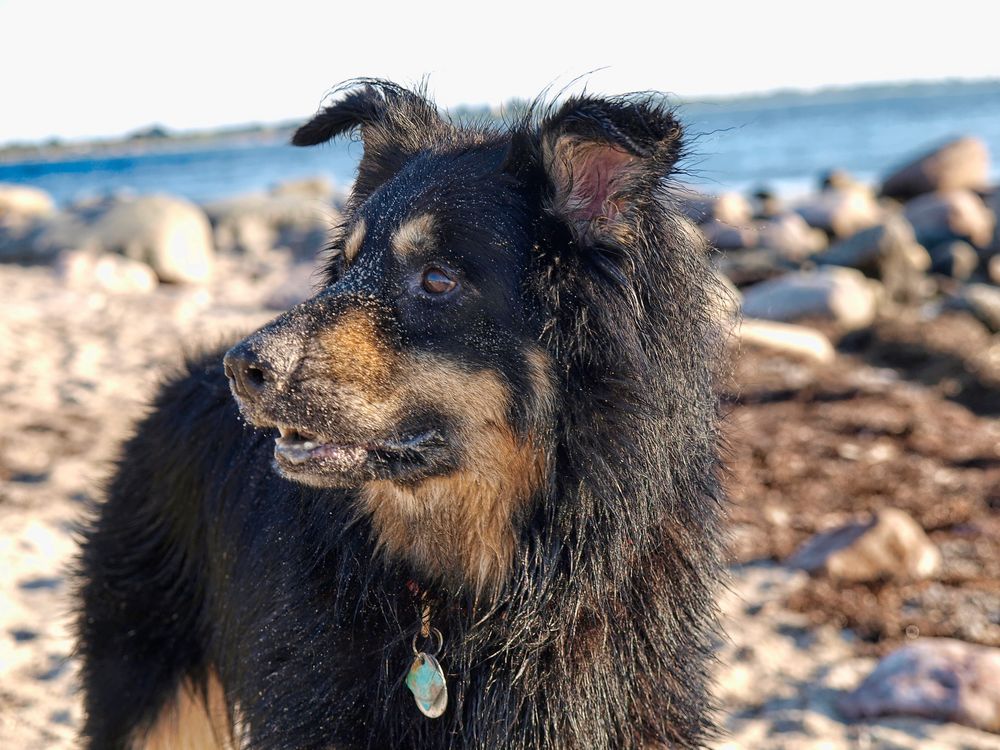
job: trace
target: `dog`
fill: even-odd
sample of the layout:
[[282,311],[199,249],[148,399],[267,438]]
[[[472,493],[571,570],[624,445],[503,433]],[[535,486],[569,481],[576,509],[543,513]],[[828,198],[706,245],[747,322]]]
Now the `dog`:
[[292,139],[307,147],[356,132],[364,144],[355,184],[324,261],[322,290],[230,348],[194,357],[159,390],[151,411],[127,442],[82,544],[78,647],[85,704],[84,743],[89,748],[234,747],[305,750],[315,748],[690,748],[703,746],[713,735],[710,668],[724,508],[717,380],[724,335],[713,312],[718,293],[706,246],[675,207],[672,176],[683,153],[682,127],[657,95],[577,96],[537,103],[504,124],[454,122],[423,93],[379,79],[347,83]]

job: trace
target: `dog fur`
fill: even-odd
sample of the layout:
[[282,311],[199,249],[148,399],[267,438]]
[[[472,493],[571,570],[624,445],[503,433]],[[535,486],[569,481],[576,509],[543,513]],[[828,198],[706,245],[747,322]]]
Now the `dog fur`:
[[[702,746],[714,732],[707,674],[716,622],[713,593],[720,576],[720,444],[715,380],[723,338],[712,310],[718,293],[705,248],[672,204],[670,176],[682,151],[682,128],[657,96],[577,96],[553,105],[537,104],[507,125],[459,124],[441,115],[423,93],[370,79],[349,84],[293,138],[296,145],[316,145],[344,133],[359,132],[365,148],[344,220],[328,254],[322,291],[231,348],[194,357],[157,394],[151,412],[128,441],[82,546],[79,630],[88,748],[195,747],[209,735],[219,748],[686,748]],[[441,632],[450,706],[437,720],[421,716],[404,684],[414,641],[429,627]]]

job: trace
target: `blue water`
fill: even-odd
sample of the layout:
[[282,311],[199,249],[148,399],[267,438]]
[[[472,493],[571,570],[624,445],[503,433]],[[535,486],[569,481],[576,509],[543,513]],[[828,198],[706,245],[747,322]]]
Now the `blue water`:
[[[1000,83],[990,82],[847,89],[810,95],[778,95],[765,98],[682,104],[678,110],[687,127],[690,155],[683,164],[685,181],[711,191],[768,186],[785,194],[806,192],[826,169],[841,168],[872,182],[892,167],[949,138],[960,135],[976,135],[986,142],[994,156],[993,178],[1000,178]],[[350,184],[361,149],[360,143],[342,141],[302,150],[274,140],[270,142],[204,146],[173,143],[159,151],[117,156],[72,157],[59,160],[0,164],[0,181],[31,184],[49,191],[59,203],[119,191],[176,193],[200,202],[268,187],[281,180],[324,174],[342,188]]]

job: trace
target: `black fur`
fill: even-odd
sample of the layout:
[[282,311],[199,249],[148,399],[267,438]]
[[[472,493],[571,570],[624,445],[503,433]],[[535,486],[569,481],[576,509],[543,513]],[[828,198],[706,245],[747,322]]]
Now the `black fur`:
[[[490,345],[495,336],[443,332],[443,344],[418,326],[399,335],[410,346],[440,346],[456,359],[499,372],[518,398],[510,418],[523,431],[531,418],[520,405],[531,395],[517,347],[526,339],[540,343],[554,362],[557,405],[546,424],[532,426],[552,453],[547,478],[520,526],[513,569],[498,590],[484,596],[451,581],[429,579],[404,563],[376,553],[368,519],[357,513],[351,489],[312,489],[285,480],[272,469],[273,432],[243,426],[216,351],[188,362],[186,372],[168,383],[126,447],[83,548],[79,646],[87,717],[84,735],[91,748],[121,748],[134,730],[152,721],[185,674],[197,684],[216,669],[249,748],[577,748],[700,747],[713,735],[707,674],[716,622],[713,592],[721,574],[718,410],[714,379],[722,339],[711,312],[716,292],[705,249],[672,206],[666,177],[681,152],[680,127],[666,109],[649,97],[576,97],[555,108],[538,105],[508,128],[461,127],[440,117],[421,94],[373,80],[355,86],[295,135],[295,144],[314,144],[359,127],[366,147],[347,218],[366,210],[390,211],[398,195],[427,196],[436,184],[479,185],[442,203],[474,236],[469,242],[507,245],[481,272],[499,274],[494,296],[484,295],[491,325],[507,331],[509,344]],[[633,156],[614,189],[620,214],[611,221],[568,215],[551,174],[565,137]],[[419,610],[413,582],[433,600],[451,698],[444,717],[422,718],[403,684]],[[327,272],[331,288],[353,283],[334,246]]]

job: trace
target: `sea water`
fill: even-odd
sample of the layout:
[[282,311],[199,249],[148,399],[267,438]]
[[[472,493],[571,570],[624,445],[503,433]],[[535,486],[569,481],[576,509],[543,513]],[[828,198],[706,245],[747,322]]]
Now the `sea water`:
[[[678,104],[677,113],[687,126],[688,154],[681,164],[681,180],[710,192],[767,188],[787,196],[812,190],[822,172],[836,168],[845,169],[864,181],[875,182],[889,170],[952,137],[971,134],[985,141],[994,157],[992,178],[1000,178],[1000,81],[863,87],[808,94],[789,93],[750,98]],[[133,153],[103,154],[0,164],[0,181],[35,185],[50,192],[60,204],[122,191],[173,193],[200,202],[265,189],[280,181],[323,174],[342,190],[350,185],[363,146],[355,140],[340,140],[318,147],[302,149],[285,144],[285,136],[208,145],[166,139],[162,146]]]

